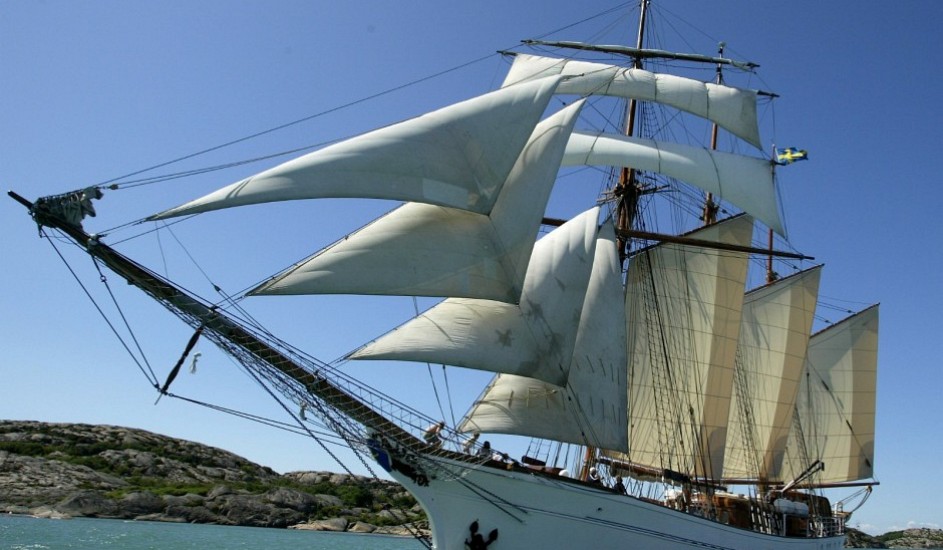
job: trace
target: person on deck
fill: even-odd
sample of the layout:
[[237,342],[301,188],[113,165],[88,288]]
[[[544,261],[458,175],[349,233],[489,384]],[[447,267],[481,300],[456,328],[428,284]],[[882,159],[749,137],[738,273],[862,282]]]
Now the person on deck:
[[424,433],[424,439],[427,444],[437,447],[442,446],[441,432],[445,425],[445,421],[441,421],[428,427]]
[[472,437],[467,440],[463,443],[462,448],[463,452],[467,454],[472,454],[473,447],[477,444],[478,439],[480,435],[477,431],[472,436]]
[[626,494],[626,489],[623,483],[622,477],[617,475],[615,483],[612,490],[618,494],[622,495]]

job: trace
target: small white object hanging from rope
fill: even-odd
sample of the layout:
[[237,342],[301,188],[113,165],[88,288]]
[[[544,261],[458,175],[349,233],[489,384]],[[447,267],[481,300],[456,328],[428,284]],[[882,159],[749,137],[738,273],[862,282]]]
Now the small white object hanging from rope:
[[197,363],[200,356],[202,355],[201,352],[198,352],[193,355],[189,371],[191,374],[195,374],[197,370]]

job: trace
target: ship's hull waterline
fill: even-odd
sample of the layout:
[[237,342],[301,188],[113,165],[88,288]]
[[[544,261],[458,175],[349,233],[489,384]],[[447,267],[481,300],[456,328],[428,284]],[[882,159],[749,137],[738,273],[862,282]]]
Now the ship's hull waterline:
[[492,548],[539,548],[543,550],[586,548],[636,548],[650,550],[688,548],[705,548],[721,550],[775,550],[782,549],[837,550],[844,545],[844,536],[814,538],[777,536],[734,527],[638,498],[618,494],[605,487],[595,487],[566,478],[557,478],[436,457],[434,461],[436,473],[418,482],[394,468],[390,474],[413,494],[428,515],[432,531],[433,547],[438,550],[465,550],[472,536],[471,527],[475,521],[479,533],[486,540],[495,528],[498,536]]

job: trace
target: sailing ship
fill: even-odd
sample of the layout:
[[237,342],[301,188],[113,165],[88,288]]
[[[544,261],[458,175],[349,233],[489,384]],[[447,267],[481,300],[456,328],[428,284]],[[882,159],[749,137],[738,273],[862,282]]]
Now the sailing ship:
[[[431,539],[418,538],[430,548],[567,548],[594,547],[755,549],[842,548],[850,506],[827,499],[824,489],[873,486],[878,306],[869,307],[821,330],[814,329],[821,265],[779,277],[773,261],[808,262],[801,253],[773,249],[774,234],[783,242],[786,232],[775,185],[779,164],[803,156],[795,149],[781,160],[762,151],[756,105],[771,94],[725,84],[723,70],[755,70],[757,66],[716,55],[678,54],[644,47],[647,0],[643,0],[636,47],[528,41],[535,53],[502,52],[511,65],[501,88],[322,148],[147,218],[159,224],[229,208],[311,199],[356,198],[398,201],[394,210],[257,285],[238,299],[208,301],[120,252],[82,225],[109,188],[97,186],[30,201],[13,192],[42,230],[72,238],[89,256],[170,310],[196,331],[158,392],[165,396],[197,340],[210,340],[300,413],[293,417],[303,428],[314,421],[338,433],[356,453],[373,461],[414,495],[430,519]],[[278,339],[243,313],[243,296],[323,294],[435,297],[435,305],[329,365]],[[450,427],[345,374],[346,361],[405,361],[447,365],[495,373],[461,421]],[[568,170],[583,166],[609,167],[599,199],[570,219],[553,218],[547,206],[557,181]],[[702,147],[644,135],[646,109],[658,108],[710,125],[713,143]],[[691,207],[664,206],[695,197],[697,226],[674,233],[661,232],[646,209],[691,213]],[[711,82],[645,68],[666,60],[717,67]],[[626,105],[616,126],[590,120],[602,110],[599,101]],[[531,441],[524,453],[515,455],[490,446],[499,435]],[[723,131],[749,153],[720,151],[715,137]],[[751,261],[766,261],[764,283],[750,289]],[[769,247],[754,246],[755,236],[769,233]]]

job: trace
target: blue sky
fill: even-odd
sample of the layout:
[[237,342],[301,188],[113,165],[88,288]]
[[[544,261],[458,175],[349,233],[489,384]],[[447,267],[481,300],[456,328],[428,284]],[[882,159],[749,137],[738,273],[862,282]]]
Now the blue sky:
[[[365,1],[331,2],[241,0],[236,2],[0,1],[0,183],[30,198],[95,184],[361,99],[475,60],[486,59],[437,79],[194,160],[155,171],[163,173],[232,161],[348,136],[493,89],[501,82],[504,65],[490,53],[565,27],[619,4],[594,0],[573,4],[555,0],[474,3]],[[705,2],[662,0],[655,11],[666,37],[686,34],[672,49],[711,54],[719,40],[727,41],[729,55],[761,63],[759,73],[747,84],[781,94],[761,123],[765,142],[808,148],[811,160],[779,172],[791,245],[826,264],[821,291],[829,302],[854,310],[874,302],[882,303],[875,493],[851,523],[872,532],[943,524],[935,500],[943,405],[938,342],[943,334],[934,316],[943,306],[939,171],[936,160],[943,137],[939,89],[941,2],[903,2],[888,10],[885,2]],[[338,468],[314,443],[171,399],[154,406],[154,394],[18,204],[1,200],[0,341],[5,352],[0,365],[0,418],[127,425],[212,444],[279,470]],[[369,213],[354,215],[346,201],[285,206],[275,219],[252,209],[218,214],[220,225],[182,224],[176,233],[219,285],[234,292],[257,281],[244,271],[225,268],[220,255],[234,251],[250,265],[284,266],[359,226],[389,206],[371,203]],[[373,302],[319,297],[287,319],[271,300],[259,302],[257,315],[288,340],[329,360],[411,316],[414,305],[400,298]],[[90,230],[104,229],[184,201],[266,166],[260,165],[113,194],[126,215],[115,216],[107,196]],[[206,349],[197,375],[177,382],[180,393],[243,408],[251,399],[254,413],[279,414],[225,360]],[[177,358],[190,334],[161,311],[120,287],[115,291],[128,302],[155,369],[163,375]],[[357,375],[430,391],[425,366],[392,372],[358,365]],[[168,251],[155,261],[174,275],[193,270],[174,244],[154,238],[135,247]],[[633,43],[634,26],[626,7],[603,39]],[[477,393],[475,376],[455,372],[449,380],[454,393]],[[552,35],[559,39],[593,40],[586,30],[603,27],[596,22]],[[89,276],[91,266],[72,255],[79,270]]]

